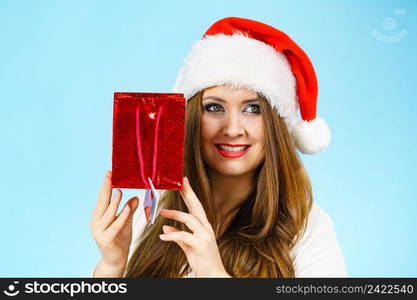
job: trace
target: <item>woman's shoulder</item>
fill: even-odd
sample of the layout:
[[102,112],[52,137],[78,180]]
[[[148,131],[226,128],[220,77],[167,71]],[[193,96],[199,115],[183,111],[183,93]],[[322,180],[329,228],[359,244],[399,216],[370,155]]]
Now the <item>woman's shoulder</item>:
[[337,239],[335,230],[332,219],[317,203],[313,202],[312,208],[308,216],[306,228],[291,251],[291,255],[295,269],[296,277],[346,277],[346,269],[343,256]]
[[313,201],[311,210],[308,217],[307,224],[307,228],[311,231],[316,231],[317,229],[324,230],[329,230],[333,228],[333,223],[332,218],[328,215],[324,209],[320,207],[317,203]]

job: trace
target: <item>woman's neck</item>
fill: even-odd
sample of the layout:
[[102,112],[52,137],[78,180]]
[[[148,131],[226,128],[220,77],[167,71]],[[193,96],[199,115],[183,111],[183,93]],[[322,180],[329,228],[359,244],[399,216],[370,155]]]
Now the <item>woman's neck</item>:
[[209,169],[208,171],[213,199],[216,206],[218,219],[217,225],[220,227],[215,230],[222,232],[223,227],[227,227],[229,223],[237,212],[240,207],[252,192],[255,186],[255,172],[253,172],[238,176],[231,176],[220,174]]

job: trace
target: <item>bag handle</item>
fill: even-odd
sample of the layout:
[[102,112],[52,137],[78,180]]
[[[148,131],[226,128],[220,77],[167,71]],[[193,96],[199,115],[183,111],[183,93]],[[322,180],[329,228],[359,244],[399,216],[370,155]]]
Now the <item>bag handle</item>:
[[[142,137],[140,131],[140,109],[139,105],[136,109],[136,135],[137,153],[139,161],[140,167],[140,175],[142,180],[146,185],[149,189],[149,185],[145,175],[144,167],[144,163],[142,149]],[[157,163],[159,139],[159,130],[160,120],[163,109],[161,106],[156,113],[156,122],[154,136],[153,158],[152,159],[152,174],[151,178],[152,182],[155,180]]]

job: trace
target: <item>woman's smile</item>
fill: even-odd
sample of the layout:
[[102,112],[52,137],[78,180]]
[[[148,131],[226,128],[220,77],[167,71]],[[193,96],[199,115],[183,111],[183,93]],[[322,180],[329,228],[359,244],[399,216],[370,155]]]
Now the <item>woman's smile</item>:
[[249,145],[242,145],[222,144],[214,144],[214,145],[218,151],[223,157],[228,158],[238,158],[244,155],[249,151],[251,146]]

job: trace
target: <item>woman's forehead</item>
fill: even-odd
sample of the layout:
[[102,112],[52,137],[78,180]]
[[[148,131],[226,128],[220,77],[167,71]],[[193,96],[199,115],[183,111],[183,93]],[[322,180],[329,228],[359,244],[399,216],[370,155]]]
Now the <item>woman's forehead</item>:
[[258,98],[258,94],[252,90],[249,89],[244,87],[240,87],[228,85],[220,85],[218,86],[211,87],[203,91],[203,99],[212,96],[228,101],[237,100],[241,100]]

